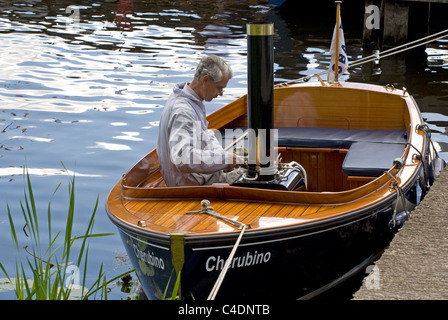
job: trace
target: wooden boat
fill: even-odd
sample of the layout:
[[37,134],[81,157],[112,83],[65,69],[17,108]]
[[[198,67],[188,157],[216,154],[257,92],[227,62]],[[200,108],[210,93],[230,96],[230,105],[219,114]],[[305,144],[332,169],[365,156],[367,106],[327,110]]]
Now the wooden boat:
[[[176,279],[180,274],[180,299],[206,299],[215,286],[220,275],[226,275],[215,294],[217,299],[236,298],[297,299],[317,296],[367,267],[388,244],[409,213],[423,198],[444,163],[437,155],[430,139],[430,132],[423,120],[415,101],[405,89],[347,82],[333,84],[317,81],[273,88],[273,127],[278,130],[278,152],[286,166],[277,163],[279,171],[285,170],[278,186],[252,185],[244,183],[167,187],[160,172],[156,149],[152,150],[130,169],[114,187],[107,200],[107,213],[118,229],[145,293],[149,299],[161,299],[165,289],[170,295]],[[221,130],[228,128],[247,128],[249,124],[247,95],[208,115],[209,127]],[[290,185],[288,178],[294,168],[297,179]]]
[[[206,214],[187,214],[187,212],[201,209],[201,200],[208,199],[214,211],[228,218],[251,226],[245,233],[217,298],[239,297],[296,298],[316,294],[354,272],[366,267],[391,239],[395,230],[392,226],[395,207],[400,206],[395,213],[396,218],[418,204],[434,177],[435,154],[430,142],[428,128],[424,123],[414,100],[406,91],[385,87],[351,83],[329,86],[314,82],[275,89],[275,128],[293,130],[296,134],[282,138],[280,129],[278,150],[286,161],[296,161],[302,165],[307,175],[307,191],[271,190],[218,184],[209,186],[181,187],[166,187],[160,174],[157,153],[153,150],[137,163],[114,187],[107,201],[107,212],[119,230],[146,294],[151,299],[160,298],[170,279],[172,284],[177,273],[182,269],[181,286],[181,297],[203,299],[208,295],[240,233],[239,229],[230,223]],[[242,127],[247,126],[247,97],[245,96],[208,116],[211,128]],[[354,158],[361,156],[366,159],[351,167],[346,166],[353,152]],[[380,167],[384,161],[388,167]]]

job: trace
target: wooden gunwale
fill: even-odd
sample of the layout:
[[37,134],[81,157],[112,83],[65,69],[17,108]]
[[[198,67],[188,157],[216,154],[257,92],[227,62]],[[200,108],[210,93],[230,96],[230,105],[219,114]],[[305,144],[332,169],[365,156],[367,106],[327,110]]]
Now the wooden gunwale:
[[[333,192],[283,191],[253,189],[223,185],[188,187],[163,187],[159,186],[146,188],[138,187],[150,175],[159,176],[157,155],[155,148],[136,164],[112,190],[107,201],[107,210],[112,219],[127,228],[137,230],[142,234],[151,233],[161,236],[166,236],[175,231],[186,232],[186,237],[207,236],[222,233],[238,233],[234,227],[203,214],[186,214],[186,211],[200,210],[200,200],[209,199],[215,211],[227,217],[253,226],[248,233],[277,228],[299,226],[340,217],[377,205],[396,198],[395,191],[391,186],[394,180],[390,175],[396,177],[401,188],[408,188],[412,183],[415,176],[421,165],[420,161],[413,158],[419,152],[407,145],[402,157],[406,165],[400,169],[393,167],[385,174],[360,187],[349,190]],[[354,84],[342,84],[352,90],[365,90],[396,95],[404,101],[403,106],[407,106],[408,113],[404,112],[400,115],[409,133],[409,141],[422,153],[428,146],[423,133],[415,129],[417,124],[422,124],[422,119],[413,99],[399,90],[394,91],[383,87]],[[211,114],[208,118],[211,128],[220,128],[245,115],[246,96]],[[140,220],[145,220],[146,227],[137,226]],[[386,123],[385,128],[396,126],[396,124]],[[281,96],[276,99],[288,99],[288,94]],[[292,90],[294,86],[275,90]],[[308,83],[300,87],[314,87]],[[359,127],[363,125],[361,120],[357,119]],[[335,87],[335,91],[342,88]]]

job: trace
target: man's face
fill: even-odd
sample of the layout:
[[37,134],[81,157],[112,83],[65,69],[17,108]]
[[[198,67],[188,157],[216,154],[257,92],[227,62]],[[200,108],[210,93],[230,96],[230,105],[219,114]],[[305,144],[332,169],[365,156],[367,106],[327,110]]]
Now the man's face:
[[218,82],[213,82],[208,75],[204,76],[205,84],[204,100],[208,102],[219,96],[223,96],[223,91],[226,87],[229,80],[229,75],[225,73],[223,73],[223,75],[222,79]]

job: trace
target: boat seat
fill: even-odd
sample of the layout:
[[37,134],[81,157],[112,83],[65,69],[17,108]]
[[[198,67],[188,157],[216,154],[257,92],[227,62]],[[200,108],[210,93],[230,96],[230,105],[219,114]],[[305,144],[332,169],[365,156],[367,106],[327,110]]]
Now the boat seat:
[[285,147],[303,147],[326,148],[348,148],[355,142],[371,142],[394,143],[402,143],[407,142],[407,137],[406,130],[383,130],[361,129],[347,129],[325,128],[283,127],[285,128],[278,128],[278,145]]
[[342,169],[344,174],[351,176],[368,176],[377,177],[382,175],[386,171],[390,169],[393,165],[393,161],[397,158],[401,157],[405,149],[406,143],[389,143],[367,142],[355,142],[350,147],[343,162]]
[[[348,149],[355,142],[370,142],[393,143],[407,143],[407,135],[406,130],[398,129],[383,130],[363,129],[348,129],[326,128],[304,127],[278,127],[278,146],[283,147],[325,148]],[[224,129],[221,132],[224,145]],[[232,129],[241,129],[243,131],[248,128],[229,128]],[[243,144],[247,147],[247,136]]]

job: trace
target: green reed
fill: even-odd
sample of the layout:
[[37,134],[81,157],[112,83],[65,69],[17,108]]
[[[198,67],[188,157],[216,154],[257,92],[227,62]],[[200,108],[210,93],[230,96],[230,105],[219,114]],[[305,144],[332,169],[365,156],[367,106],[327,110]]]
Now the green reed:
[[[14,287],[15,294],[18,300],[65,300],[71,298],[74,289],[80,289],[79,295],[80,299],[98,298],[107,299],[107,286],[135,270],[131,270],[109,280],[106,279],[102,262],[95,282],[88,287],[86,285],[89,245],[89,240],[93,238],[113,235],[110,233],[92,233],[99,200],[98,196],[84,234],[78,236],[73,234],[73,228],[75,212],[75,176],[71,177],[69,184],[69,200],[65,233],[61,230],[53,234],[51,224],[52,220],[51,205],[51,200],[58,190],[62,183],[57,186],[49,202],[46,215],[48,226],[48,247],[42,247],[40,234],[38,214],[30,178],[28,171],[24,167],[24,197],[24,202],[20,201],[20,206],[25,223],[23,230],[31,243],[31,245],[21,246],[18,239],[17,232],[13,219],[13,215],[7,203],[7,209],[13,245],[19,255],[19,259],[15,264],[15,278],[11,277],[0,261],[0,268]],[[72,250],[75,242],[80,244],[78,255],[73,258]],[[73,284],[75,279],[82,279],[82,284]],[[21,260],[21,253],[25,254],[26,262]],[[63,238],[63,245],[56,246]],[[82,269],[82,275],[75,272]]]
[[169,296],[167,296],[168,289],[171,279],[171,275],[166,286],[164,293],[161,299],[162,300],[179,300],[179,296],[180,282],[181,274],[180,271],[176,279],[176,280],[172,293],[171,297]]

